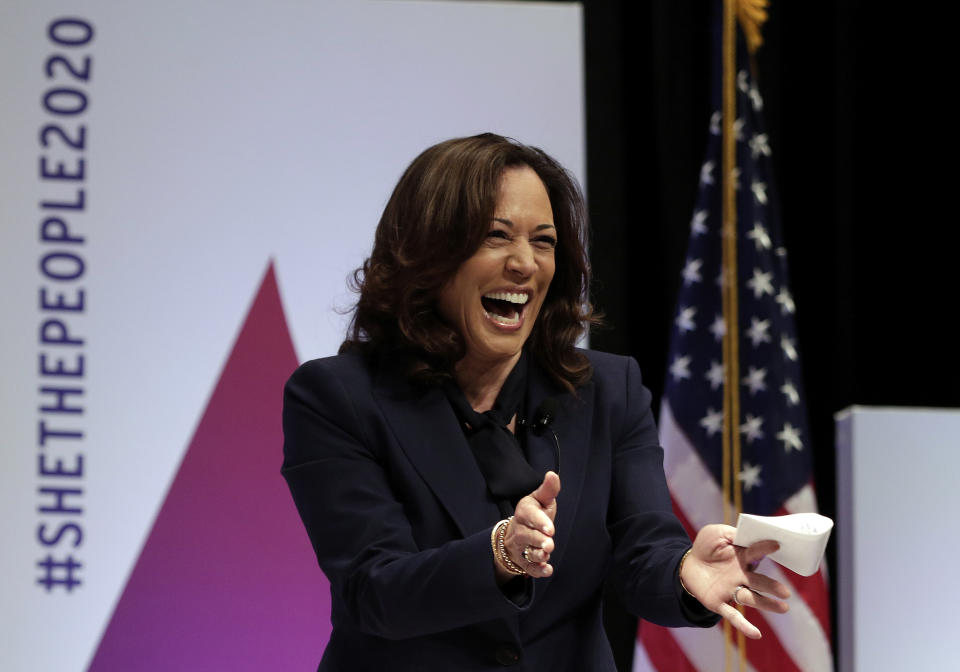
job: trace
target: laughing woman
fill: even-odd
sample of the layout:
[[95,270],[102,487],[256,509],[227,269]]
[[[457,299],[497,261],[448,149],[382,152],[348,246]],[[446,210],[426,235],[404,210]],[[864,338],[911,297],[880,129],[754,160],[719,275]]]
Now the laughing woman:
[[732,544],[733,528],[713,524],[702,529],[692,544],[672,512],[648,393],[633,359],[577,349],[574,344],[593,320],[589,306],[584,205],[577,185],[562,167],[542,151],[493,134],[440,142],[417,157],[397,184],[377,228],[373,252],[355,276],[359,295],[350,335],[338,356],[305,363],[287,382],[284,404],[284,474],[331,590],[333,631],[319,667],[320,671],[491,670],[507,665],[530,671],[611,671],[616,668],[601,622],[603,583],[611,580],[626,606],[639,617],[667,626],[712,626],[722,617],[751,638],[761,634],[731,602],[783,613],[787,587],[753,570],[760,559],[778,547],[771,541],[740,549]]

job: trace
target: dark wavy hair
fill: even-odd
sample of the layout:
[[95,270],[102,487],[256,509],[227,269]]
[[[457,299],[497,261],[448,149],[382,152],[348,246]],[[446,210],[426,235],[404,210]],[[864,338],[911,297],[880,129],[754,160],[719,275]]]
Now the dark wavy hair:
[[587,327],[600,322],[588,300],[590,269],[585,247],[587,232],[584,198],[574,178],[554,159],[541,150],[498,135],[487,133],[475,136],[448,140],[426,149],[409,165],[396,186],[378,223],[372,254],[353,275],[353,287],[359,294],[347,339],[339,351],[359,348],[371,355],[390,351],[393,360],[399,357],[411,377],[422,382],[434,382],[452,374],[453,365],[466,354],[462,336],[443,319],[436,308],[439,291],[484,241],[494,215],[501,175],[507,167],[530,166],[546,186],[557,230],[556,271],[527,344],[529,351],[556,382],[571,391],[591,378],[590,361],[574,346]]

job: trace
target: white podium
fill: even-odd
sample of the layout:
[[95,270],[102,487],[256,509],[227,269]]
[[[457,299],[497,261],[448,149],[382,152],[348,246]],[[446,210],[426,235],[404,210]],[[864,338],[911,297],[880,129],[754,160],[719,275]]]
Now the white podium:
[[837,515],[834,533],[837,545],[838,642],[840,671],[927,670],[958,669],[958,616],[960,605],[960,409],[923,409],[851,407],[836,415]]

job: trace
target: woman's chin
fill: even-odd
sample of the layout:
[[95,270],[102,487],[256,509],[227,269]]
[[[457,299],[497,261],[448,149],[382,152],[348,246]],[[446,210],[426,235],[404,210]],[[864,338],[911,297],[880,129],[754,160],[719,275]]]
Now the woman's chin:
[[471,360],[475,363],[485,363],[489,366],[514,359],[519,356],[529,334],[516,328],[507,330],[496,327],[490,327],[482,334],[478,334],[479,338],[469,339],[465,359]]

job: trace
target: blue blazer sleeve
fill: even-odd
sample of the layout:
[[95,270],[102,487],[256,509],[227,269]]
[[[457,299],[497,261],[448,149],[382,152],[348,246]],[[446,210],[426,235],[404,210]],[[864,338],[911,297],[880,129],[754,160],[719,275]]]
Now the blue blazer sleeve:
[[[336,618],[349,618],[351,628],[387,639],[411,638],[511,615],[521,608],[505,596],[496,583],[489,538],[496,516],[486,526],[463,538],[452,538],[434,547],[425,547],[417,540],[412,521],[429,525],[422,512],[440,509],[425,489],[408,488],[406,501],[400,501],[397,491],[408,476],[403,468],[389,469],[403,461],[394,448],[370,395],[370,376],[360,367],[342,367],[343,357],[306,363],[290,378],[285,389],[283,419],[285,456],[282,469],[323,571],[330,581]],[[416,474],[409,474],[409,480],[417,480]]]
[[663,471],[663,454],[651,408],[651,393],[642,383],[639,367],[633,358],[626,358],[622,411],[623,419],[613,453],[611,494],[608,526],[613,544],[612,578],[625,605],[635,615],[659,624],[670,626],[687,625],[710,626],[719,621],[719,616],[707,610],[682,589],[677,571],[680,559],[690,545],[690,540],[673,513],[672,502]]

